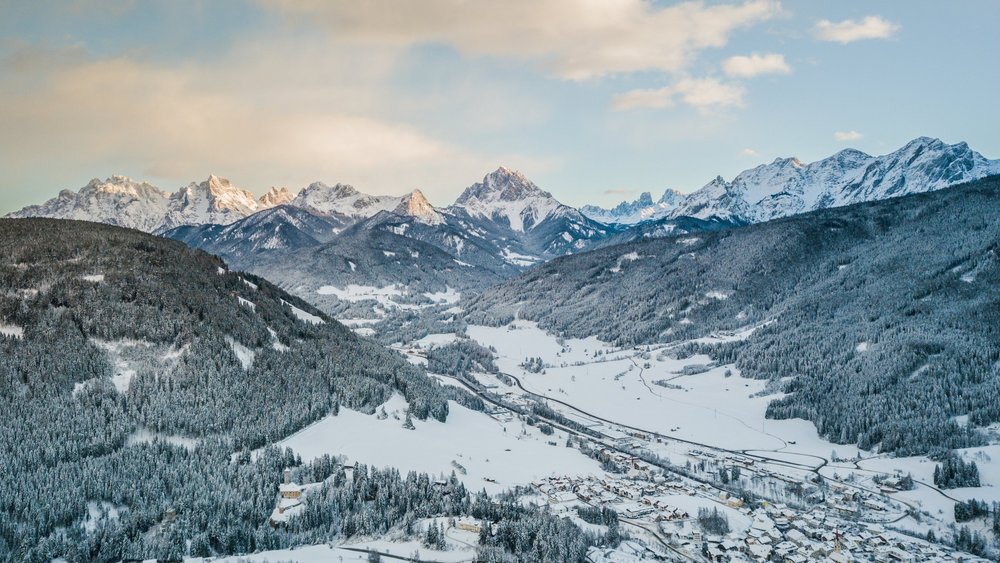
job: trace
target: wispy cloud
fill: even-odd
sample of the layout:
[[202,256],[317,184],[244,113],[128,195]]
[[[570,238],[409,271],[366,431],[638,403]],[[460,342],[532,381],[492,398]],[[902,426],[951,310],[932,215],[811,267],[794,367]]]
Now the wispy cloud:
[[603,190],[603,195],[609,195],[622,196],[629,195],[635,192],[635,190],[623,188],[614,188],[610,189]]
[[762,54],[754,53],[747,56],[734,56],[724,60],[722,66],[724,71],[728,76],[747,78],[765,74],[791,74],[791,69],[781,54]]
[[859,140],[863,138],[863,134],[859,132],[854,130],[848,131],[838,131],[833,134],[835,140],[843,142]]
[[[60,162],[65,169],[90,169],[99,174],[127,173],[179,184],[214,173],[230,175],[258,190],[274,184],[301,186],[315,180],[351,182],[370,192],[402,193],[415,187],[445,186],[456,191],[501,159],[521,167],[539,167],[539,161],[512,154],[483,155],[386,116],[380,109],[380,86],[384,71],[377,57],[352,62],[347,53],[331,51],[327,45],[311,49],[302,44],[271,42],[220,56],[217,60],[176,64],[123,57],[103,58],[75,50],[69,53],[29,47],[0,62],[0,164],[9,176],[25,175]],[[333,79],[352,74],[353,81]]]
[[614,97],[611,105],[613,109],[619,111],[635,109],[659,109],[672,107],[676,104],[675,98],[687,105],[703,110],[708,110],[713,108],[742,106],[745,89],[739,84],[721,82],[714,78],[695,79],[691,78],[683,78],[673,85],[658,89],[641,89],[629,91]]
[[740,153],[740,157],[759,157],[759,152],[751,148],[744,148]]
[[612,74],[648,71],[680,72],[701,50],[725,46],[734,31],[776,17],[782,11],[778,0],[746,0],[740,3],[706,5],[702,2],[688,2],[660,7],[643,0],[620,0],[612,2],[585,0],[509,0],[501,2],[470,2],[459,0],[426,0],[419,2],[400,2],[393,0],[373,0],[362,2],[331,2],[324,0],[264,0],[264,4],[291,16],[327,28],[333,41],[403,47],[421,44],[441,44],[450,46],[467,55],[517,58],[538,63],[555,75],[572,80],[584,80]]
[[850,19],[839,22],[832,22],[828,20],[820,20],[815,27],[816,37],[824,41],[838,42],[844,44],[860,40],[873,39],[887,39],[899,31],[900,25],[889,21],[879,16],[868,16],[860,20],[854,20]]

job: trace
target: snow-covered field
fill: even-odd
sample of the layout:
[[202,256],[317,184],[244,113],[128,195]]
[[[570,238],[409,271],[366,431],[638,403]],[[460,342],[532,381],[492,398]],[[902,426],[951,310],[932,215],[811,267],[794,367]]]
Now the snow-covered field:
[[[586,412],[621,423],[685,440],[733,450],[780,450],[796,461],[816,464],[819,460],[807,456],[828,456],[834,448],[844,457],[854,456],[856,448],[833,444],[820,438],[811,422],[800,420],[764,420],[766,407],[777,395],[753,396],[765,389],[765,381],[742,378],[734,365],[712,365],[712,359],[701,354],[679,361],[655,349],[645,354],[640,350],[615,348],[593,338],[560,340],[528,321],[517,321],[513,330],[508,327],[468,326],[468,336],[486,346],[493,345],[497,350],[497,362],[501,371],[516,375],[527,390],[569,403]],[[529,373],[519,366],[525,358],[541,357],[546,366],[544,373]],[[726,340],[749,336],[749,331],[719,336],[714,340]],[[657,380],[671,386],[656,385]]]
[[[544,436],[535,428],[516,421],[502,423],[483,413],[472,411],[453,402],[448,404],[450,413],[446,422],[413,420],[415,431],[402,428],[406,404],[401,396],[396,395],[383,406],[388,417],[381,419],[342,407],[338,416],[329,416],[279,443],[280,447],[290,447],[305,460],[326,454],[347,456],[348,463],[359,462],[379,467],[392,466],[400,469],[448,475],[454,470],[471,490],[485,489],[492,494],[549,475],[584,475],[601,473],[597,462],[581,455],[578,450],[565,447],[566,436],[557,431],[553,436]],[[465,468],[467,474],[463,475],[456,464]]]
[[371,541],[340,547],[334,547],[324,544],[289,549],[268,551],[247,555],[205,559],[201,558],[184,558],[185,563],[206,563],[210,560],[214,563],[273,563],[284,562],[307,563],[365,563],[369,561],[367,553],[351,550],[346,548],[368,549],[377,551],[383,554],[391,554],[401,558],[407,558],[418,552],[422,560],[431,560],[443,563],[454,563],[469,562],[473,560],[474,553],[469,550],[436,551],[427,549],[415,541],[405,542]]

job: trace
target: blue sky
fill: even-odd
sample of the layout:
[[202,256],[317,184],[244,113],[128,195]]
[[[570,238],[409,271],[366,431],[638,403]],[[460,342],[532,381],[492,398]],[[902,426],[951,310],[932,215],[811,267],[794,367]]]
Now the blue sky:
[[420,187],[436,205],[446,205],[464,188],[501,164],[518,169],[568,204],[611,203],[668,188],[691,192],[718,175],[730,178],[743,169],[787,155],[811,161],[850,146],[881,155],[920,135],[966,142],[989,158],[1000,158],[1000,113],[993,106],[1000,84],[999,50],[1000,2],[968,0],[953,5],[936,2],[816,2],[760,0],[681,3],[605,0],[330,2],[318,0],[25,2],[0,0],[0,213],[38,202],[97,178],[123,173],[171,190],[215,172],[258,194],[275,185],[298,189],[315,180],[351,183],[366,192],[400,194]]

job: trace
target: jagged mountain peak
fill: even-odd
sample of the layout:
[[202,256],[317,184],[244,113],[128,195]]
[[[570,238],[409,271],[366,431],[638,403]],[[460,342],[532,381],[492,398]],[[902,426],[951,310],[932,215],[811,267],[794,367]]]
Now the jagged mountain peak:
[[382,211],[391,211],[399,205],[400,200],[399,196],[373,196],[360,192],[351,185],[338,183],[332,186],[319,182],[314,182],[300,192],[290,203],[296,206],[303,207],[324,213],[340,214],[355,218],[366,218],[371,217]]
[[442,214],[434,208],[419,189],[414,189],[413,191],[402,197],[399,204],[393,211],[395,213],[399,215],[411,216],[420,221],[429,224],[442,224],[445,220]]
[[556,201],[550,193],[542,190],[527,178],[523,173],[501,166],[496,170],[486,175],[481,182],[474,184],[465,190],[456,201],[456,205],[467,205],[475,201],[482,202],[512,202],[532,198]]
[[273,187],[259,199],[259,205],[263,207],[268,208],[290,203],[295,197],[286,187],[276,188],[278,187]]
[[664,217],[678,204],[683,195],[674,190],[667,189],[655,203],[650,192],[642,192],[635,201],[624,201],[611,208],[604,208],[597,206],[589,205],[580,208],[581,213],[593,220],[608,224],[631,225]]

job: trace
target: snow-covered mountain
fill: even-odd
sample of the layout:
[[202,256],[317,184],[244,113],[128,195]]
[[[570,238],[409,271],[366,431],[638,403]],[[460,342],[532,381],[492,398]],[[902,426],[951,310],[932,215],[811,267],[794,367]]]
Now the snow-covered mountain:
[[445,219],[444,215],[432,206],[420,190],[414,190],[402,198],[397,206],[393,209],[393,213],[399,215],[412,217],[418,221],[430,225],[438,225],[444,223]]
[[675,190],[667,189],[658,201],[654,202],[649,192],[644,192],[635,200],[622,202],[610,209],[592,205],[586,205],[580,208],[581,213],[593,220],[607,224],[634,225],[645,221],[656,220],[668,216],[673,209],[682,201],[685,195]]
[[508,262],[520,266],[526,266],[557,256],[580,251],[590,247],[592,243],[607,234],[606,226],[588,218],[576,209],[562,204],[548,192],[542,190],[521,173],[501,166],[482,180],[466,189],[446,212],[457,218],[460,226],[476,236],[498,242]]
[[43,217],[92,221],[133,228],[144,231],[158,233],[184,225],[228,224],[273,206],[287,194],[287,190],[273,190],[259,201],[249,192],[232,185],[227,179],[213,175],[203,182],[189,184],[171,195],[146,182],[138,182],[124,176],[113,176],[103,181],[95,179],[76,192],[64,190],[56,197],[40,205],[26,207],[7,216],[12,218]]
[[250,192],[233,186],[229,180],[212,175],[206,181],[199,183],[192,183],[171,195],[166,215],[155,232],[160,232],[184,225],[219,224],[229,224],[262,210],[262,206]]
[[266,208],[274,207],[291,203],[295,196],[285,187],[280,188],[272,187],[268,192],[259,199],[259,206]]
[[42,204],[29,206],[7,216],[12,218],[43,217],[82,220],[105,223],[150,232],[159,227],[168,210],[169,196],[158,188],[146,182],[138,182],[124,176],[116,175],[104,180],[94,179],[77,192],[62,190],[58,196]]
[[712,218],[754,223],[814,210],[931,191],[1000,173],[1000,160],[988,160],[964,143],[949,145],[938,139],[920,137],[888,155],[872,156],[857,150],[848,149],[816,162],[805,164],[795,158],[780,159],[742,172],[730,183],[719,177],[685,198],[671,213],[671,217],[687,216],[705,219]]
[[354,222],[351,218],[341,215],[322,214],[311,210],[287,205],[281,205],[253,214],[227,225],[215,224],[185,225],[164,231],[163,236],[179,240],[192,247],[202,249],[231,261],[239,267],[246,256],[265,251],[286,251],[317,245],[329,241]]
[[396,196],[375,196],[362,193],[350,185],[337,183],[331,187],[321,182],[315,182],[302,190],[290,203],[295,206],[302,207],[325,213],[336,213],[359,219],[371,217],[381,211],[391,211],[401,204],[403,198]]

